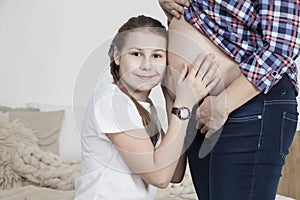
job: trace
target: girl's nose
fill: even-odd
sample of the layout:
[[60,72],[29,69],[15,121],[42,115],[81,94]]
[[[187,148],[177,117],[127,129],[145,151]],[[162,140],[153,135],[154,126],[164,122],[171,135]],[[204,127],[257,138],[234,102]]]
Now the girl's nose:
[[148,70],[146,69],[150,69],[152,64],[150,58],[145,57],[143,60],[143,62],[141,64],[141,69]]

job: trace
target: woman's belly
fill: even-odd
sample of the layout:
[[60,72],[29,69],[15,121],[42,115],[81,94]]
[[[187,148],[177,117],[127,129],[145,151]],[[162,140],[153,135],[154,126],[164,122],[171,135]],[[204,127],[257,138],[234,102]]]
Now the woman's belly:
[[215,95],[219,93],[241,74],[238,64],[225,54],[206,37],[200,33],[200,32],[187,22],[185,20],[182,16],[180,20],[173,18],[169,26],[169,35],[168,58],[168,64],[172,67],[179,71],[182,67],[184,62],[187,63],[192,64],[198,55],[202,53],[206,54],[211,53],[215,55],[215,59],[220,65],[219,69],[222,79],[212,92],[212,95]]

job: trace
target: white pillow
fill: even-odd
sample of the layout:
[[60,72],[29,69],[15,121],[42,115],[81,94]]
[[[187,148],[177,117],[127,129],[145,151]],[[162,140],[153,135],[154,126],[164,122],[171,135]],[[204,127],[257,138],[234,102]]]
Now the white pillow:
[[81,157],[81,145],[80,141],[81,137],[80,134],[81,122],[77,123],[75,120],[74,113],[71,105],[54,105],[38,103],[27,103],[26,106],[28,108],[37,108],[41,110],[39,111],[47,111],[64,110],[65,112],[64,118],[63,120],[59,138],[59,155],[64,158],[75,159],[80,159]]

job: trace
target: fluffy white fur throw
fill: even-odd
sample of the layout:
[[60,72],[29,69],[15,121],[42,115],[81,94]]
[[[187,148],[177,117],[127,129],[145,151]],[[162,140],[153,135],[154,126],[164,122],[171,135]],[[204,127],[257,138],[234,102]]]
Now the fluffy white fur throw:
[[22,123],[17,121],[9,122],[5,114],[0,114],[0,189],[7,189],[32,184],[34,185],[48,187],[63,190],[71,190],[75,188],[75,179],[80,175],[80,160],[72,161],[66,160],[50,152],[44,152],[39,148],[37,139],[34,130]]
[[13,155],[15,146],[22,141],[24,144],[35,146],[37,142],[32,130],[20,123],[14,122],[10,123],[8,119],[8,113],[4,114],[0,112],[0,189],[7,189],[27,185],[30,183],[13,170],[12,155]]

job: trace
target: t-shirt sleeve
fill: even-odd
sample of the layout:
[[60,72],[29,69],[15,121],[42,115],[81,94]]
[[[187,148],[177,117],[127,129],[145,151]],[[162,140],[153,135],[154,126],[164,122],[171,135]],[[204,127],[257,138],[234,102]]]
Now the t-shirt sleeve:
[[94,112],[97,125],[101,133],[117,133],[132,130],[144,128],[142,121],[137,109],[132,101],[128,96],[120,94],[110,94],[103,96],[97,100],[94,106]]

